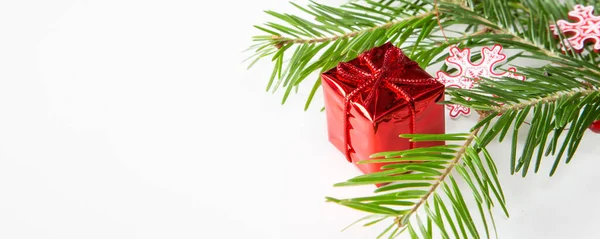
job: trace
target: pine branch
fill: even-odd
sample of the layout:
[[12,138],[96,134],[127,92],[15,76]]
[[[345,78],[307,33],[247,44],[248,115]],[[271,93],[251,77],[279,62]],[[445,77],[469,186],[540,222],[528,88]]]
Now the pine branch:
[[[465,140],[457,151],[442,147],[436,147],[395,152],[380,153],[372,157],[386,156],[386,159],[372,160],[368,163],[395,162],[399,165],[383,167],[388,171],[357,177],[345,183],[337,184],[337,186],[348,186],[381,183],[396,183],[380,188],[374,192],[384,192],[398,188],[406,188],[409,183],[401,183],[405,179],[400,176],[395,178],[389,176],[405,171],[411,166],[421,165],[428,160],[434,159],[434,155],[445,156],[445,153],[451,152],[455,153],[451,160],[439,171],[439,176],[434,179],[432,184],[426,184],[430,188],[425,192],[418,194],[419,198],[408,210],[398,211],[387,207],[381,208],[376,212],[391,212],[390,216],[395,216],[396,232],[408,228],[414,238],[419,237],[412,227],[411,216],[415,215],[422,206],[428,203],[441,185],[445,184],[446,179],[451,173],[456,171],[454,167],[459,167],[458,171],[473,191],[476,199],[480,204],[485,201],[490,209],[492,205],[491,201],[490,190],[483,186],[478,190],[464,167],[460,166],[460,160],[464,157],[477,158],[478,151],[489,157],[489,153],[485,149],[486,133],[480,134],[481,140],[477,136],[480,130],[486,131],[492,119],[501,113],[509,113],[513,111],[520,111],[535,105],[552,103],[568,97],[579,96],[583,97],[594,94],[600,95],[600,91],[596,89],[582,89],[584,90],[555,93],[539,99],[494,108],[484,113],[469,135],[460,134],[434,135],[403,135],[403,137],[410,137],[412,141],[453,140]],[[464,218],[454,221],[447,216],[442,219],[441,214],[433,215],[429,205],[426,209],[428,213],[428,220],[434,220],[446,238],[448,233],[443,226],[450,225],[454,228],[463,224],[470,229],[471,236],[475,238],[479,237],[476,227],[470,218]],[[328,200],[346,206],[361,210],[373,212],[371,207],[363,208],[356,201],[363,201],[367,198],[376,202],[377,196],[372,197],[348,199],[343,200],[328,198]],[[489,174],[481,179],[477,178],[476,182],[481,185],[493,181],[498,183],[495,168],[490,158],[490,169]],[[507,215],[504,197],[498,184],[494,187],[490,187]],[[458,214],[466,209],[454,197],[449,195],[453,211]],[[381,199],[391,203],[389,194],[385,194]],[[433,158],[414,158],[413,155],[425,156]],[[405,166],[403,171],[393,171],[401,166]],[[422,234],[427,235],[431,230],[424,230]],[[450,190],[445,186],[444,191],[448,194]],[[484,226],[489,237],[488,225]],[[422,160],[417,163],[407,163],[416,160]],[[481,211],[483,223],[486,218]],[[421,224],[421,219],[417,219],[416,223]],[[471,146],[475,140],[477,142],[475,146]],[[465,214],[456,217],[467,217]],[[396,234],[392,232],[390,239]],[[415,181],[420,178],[410,178]],[[379,218],[377,222],[384,220]],[[431,180],[429,177],[424,180]],[[456,191],[453,195],[458,195]]]
[[[530,166],[534,165],[534,171],[538,172],[543,157],[551,155],[556,156],[550,175],[554,174],[562,158],[566,152],[567,164],[572,159],[580,142],[588,127],[600,114],[600,91],[598,78],[588,78],[594,74],[587,75],[576,71],[566,71],[564,67],[547,66],[541,69],[525,67],[521,69],[524,75],[529,78],[526,82],[512,79],[494,80],[485,79],[479,82],[479,86],[471,91],[456,89],[449,89],[448,93],[454,98],[450,102],[458,103],[493,115],[503,114],[494,123],[491,116],[484,122],[476,126],[484,125],[486,130],[481,131],[481,141],[477,146],[482,149],[497,137],[501,143],[512,127],[511,172],[521,171],[524,178],[527,174]],[[525,118],[533,112],[531,124],[523,151],[520,156],[516,155],[519,130]],[[567,137],[560,143],[560,137],[568,126]],[[552,77],[546,76],[546,72],[551,72]]]
[[[394,217],[394,222],[379,237],[388,234],[391,239],[407,229],[414,238],[419,238],[412,225],[417,222],[423,236],[428,238],[432,231],[431,227],[424,227],[418,212],[426,213],[428,223],[434,222],[445,238],[449,238],[449,231],[445,228],[450,227],[457,238],[459,238],[457,228],[466,229],[473,238],[479,238],[478,226],[474,222],[455,179],[451,174],[458,173],[469,186],[477,203],[484,229],[489,238],[491,226],[495,230],[491,209],[494,205],[493,197],[502,208],[508,217],[504,196],[496,175],[497,170],[487,151],[483,149],[478,152],[471,145],[476,141],[481,125],[468,134],[422,135],[402,135],[416,142],[425,141],[463,141],[463,145],[449,145],[382,153],[374,155],[366,163],[373,163],[392,162],[397,163],[382,167],[385,171],[356,177],[335,186],[352,186],[369,184],[388,183],[375,191],[375,193],[385,193],[376,196],[346,199],[327,198],[328,201],[356,209],[382,215],[375,220],[364,225],[369,226],[382,221],[387,218]],[[439,192],[440,187],[449,202],[450,207],[447,207]],[[388,205],[410,208],[402,210],[381,206]],[[493,220],[491,225],[487,223],[486,214]],[[428,190],[412,190],[425,186]],[[486,164],[480,157],[480,152],[484,155]],[[454,219],[448,212],[455,212]]]
[[[599,74],[595,67],[581,68],[588,63],[571,56],[564,56],[537,44],[532,38],[526,38],[516,31],[511,31],[483,18],[473,18],[481,21],[485,28],[469,34],[462,40],[452,39],[448,42],[466,40],[470,41],[487,38],[503,42],[537,56],[541,56],[559,66],[549,66],[542,69],[534,68],[521,68],[528,81],[524,82],[511,79],[492,81],[484,78],[480,86],[470,91],[457,89],[449,90],[449,94],[455,98],[450,103],[461,104],[483,112],[483,116],[473,128],[470,135],[451,161],[440,170],[441,176],[434,181],[409,210],[400,211],[395,221],[397,228],[391,234],[390,238],[396,235],[395,231],[408,230],[413,238],[420,237],[411,224],[411,216],[416,213],[416,221],[423,237],[428,238],[431,231],[424,228],[417,212],[423,205],[427,205],[431,198],[445,181],[450,172],[456,171],[460,173],[472,190],[478,202],[491,202],[490,189],[479,194],[474,182],[468,176],[468,171],[458,163],[468,150],[470,158],[482,152],[488,156],[485,146],[495,138],[503,139],[510,127],[514,126],[511,168],[513,172],[521,170],[524,177],[532,163],[533,153],[537,148],[539,153],[535,162],[535,172],[539,169],[540,159],[546,149],[546,155],[558,152],[551,174],[553,174],[564,152],[568,149],[568,162],[572,157],[588,125],[600,112]],[[455,222],[449,217],[441,218],[442,213],[432,214],[429,207],[424,208],[428,215],[428,220],[433,220],[441,231],[443,238],[449,238],[445,226],[464,229],[461,223],[467,226],[472,237],[476,238],[480,237],[469,217],[461,214],[462,205],[452,198],[452,209],[458,216]],[[525,148],[517,163],[516,156],[516,145],[519,128],[532,108],[534,113]],[[498,186],[493,192],[507,214],[504,198]],[[570,124],[568,135],[561,147],[557,144],[566,124]],[[384,175],[391,172],[384,172],[356,177],[362,179]],[[493,170],[484,180],[474,180],[482,185],[485,180],[493,181],[494,174]],[[399,155],[406,160],[411,160],[399,152],[389,152],[376,155]],[[405,183],[391,180],[392,187],[404,188]],[[407,164],[399,159],[383,159],[375,162],[395,162]],[[547,136],[553,129],[555,134],[546,146]],[[438,50],[424,44],[425,51],[434,52]],[[343,205],[352,199],[334,201]],[[430,153],[444,154],[441,148]],[[450,190],[444,186],[444,190],[451,199]],[[436,46],[443,47],[453,43],[443,43]],[[459,239],[458,231],[454,230],[455,236]],[[393,167],[381,168],[393,171]],[[438,139],[451,136],[446,134]],[[485,216],[481,213],[485,225]],[[490,236],[486,226],[486,235]],[[390,231],[390,226],[383,234]],[[578,107],[570,107],[573,103]],[[349,185],[355,184],[348,180]],[[556,77],[549,77],[552,73]],[[377,183],[389,182],[385,180]],[[463,237],[467,237],[463,230]]]
[[421,14],[403,19],[391,21],[382,24],[356,31],[349,32],[342,35],[335,35],[327,37],[313,38],[288,38],[275,36],[273,39],[276,43],[276,45],[299,44],[303,44],[318,43],[334,41],[341,39],[355,37],[361,34],[368,32],[372,32],[381,29],[387,29],[392,27],[404,21],[409,21],[417,19],[421,19],[433,16],[436,12],[427,12]]
[[[533,54],[531,55],[524,54],[518,57],[550,61],[554,64],[573,67],[573,70],[580,70],[591,71],[600,77],[600,67],[596,64],[591,64],[583,59],[579,53],[572,51],[562,54],[557,52],[558,41],[553,35],[550,26],[554,24],[558,18],[566,18],[566,13],[569,9],[565,7],[560,8],[541,0],[522,0],[526,4],[513,3],[520,7],[511,7],[511,2],[505,1],[482,1],[477,7],[486,9],[484,18],[476,11],[463,6],[448,4],[441,4],[439,11],[457,23],[470,25],[469,29],[481,25],[488,34],[483,34],[476,39],[468,35],[451,41],[456,43],[470,41],[465,47],[486,46],[490,44],[499,43],[508,48],[514,48]],[[556,12],[562,13],[562,16],[555,16]],[[559,39],[563,39],[567,36],[562,35]]]
[[[543,156],[557,155],[551,174],[553,175],[565,151],[567,152],[567,163],[571,160],[578,145],[587,127],[595,118],[593,114],[599,114],[593,105],[599,100],[594,96],[600,84],[600,71],[596,59],[597,54],[591,52],[585,57],[575,52],[560,54],[556,52],[557,43],[550,33],[550,25],[556,21],[554,13],[563,11],[563,17],[569,9],[556,7],[558,5],[546,4],[536,0],[525,0],[525,5],[521,5],[521,9],[526,9],[524,17],[527,21],[509,19],[518,19],[518,12],[502,6],[503,2],[491,1],[482,3],[482,8],[487,9],[486,18],[481,17],[472,10],[452,5],[444,5],[440,10],[458,22],[470,24],[480,24],[498,35],[482,35],[482,37],[504,45],[520,49],[532,55],[522,54],[521,57],[545,60],[560,67],[549,66],[544,69],[521,68],[532,81],[525,83],[508,80],[507,84],[499,83],[485,84],[469,92],[461,92],[453,102],[488,112],[501,109],[503,115],[496,124],[487,123],[491,129],[484,134],[482,145],[486,145],[499,134],[499,141],[503,140],[510,126],[514,123],[511,169],[513,173],[521,169],[523,176],[526,176],[531,160],[535,157],[535,170],[537,173]],[[516,144],[518,129],[531,109],[533,108],[534,120],[519,162],[516,162]],[[567,117],[563,117],[566,105],[558,105],[553,101],[567,99],[577,104]],[[571,124],[569,133],[560,150],[557,142],[566,124]],[[555,126],[554,135],[549,144],[545,146],[549,134]],[[517,102],[516,109],[509,108],[506,104]],[[470,45],[489,44],[484,40]],[[553,72],[553,76],[546,75],[548,70]],[[534,150],[539,152],[534,156]],[[544,90],[531,90],[532,88]]]
[[[404,217],[408,219],[413,214],[420,208],[420,206],[424,204],[442,183],[451,172],[453,172],[454,167],[458,164],[460,160],[465,153],[467,149],[471,144],[475,138],[480,129],[481,128],[477,128],[470,133],[466,139],[465,143],[462,145],[454,157],[454,158],[447,167],[443,171],[443,173],[436,181],[431,187],[431,188],[410,210]],[[402,223],[399,223],[399,227],[403,227]],[[485,117],[483,116],[479,119],[481,120]]]
[[539,104],[545,104],[555,102],[562,98],[568,97],[572,97],[576,95],[585,96],[589,95],[593,93],[600,93],[600,89],[586,89],[582,90],[577,90],[565,92],[558,92],[548,96],[541,98],[519,103],[514,105],[492,106],[492,109],[486,113],[492,113],[503,114],[510,111],[522,110],[528,107],[533,107]]
[[[376,154],[371,157],[385,157],[385,159],[374,159],[366,163],[398,162],[398,165],[388,166],[388,171],[360,176],[343,183],[337,184],[337,186],[350,186],[375,183],[396,183],[379,188],[374,192],[386,192],[390,190],[408,188],[417,184],[412,181],[419,178],[412,178],[411,183],[401,183],[402,179],[411,175],[399,176],[392,178],[388,176],[405,172],[409,169],[414,169],[409,173],[421,173],[427,170],[410,168],[410,166],[422,166],[437,158],[446,158],[444,153],[455,152],[450,161],[439,171],[439,176],[433,180],[434,184],[420,184],[420,186],[428,186],[429,190],[424,193],[412,195],[419,196],[417,201],[411,206],[409,210],[399,211],[389,208],[380,208],[374,211],[368,207],[361,207],[356,201],[363,201],[367,199],[376,201],[377,197],[346,199],[342,200],[328,197],[329,201],[360,210],[383,213],[402,214],[395,217],[394,222],[396,229],[389,234],[392,239],[408,228],[413,239],[419,237],[412,227],[411,216],[415,215],[424,204],[426,208],[428,222],[434,221],[442,233],[444,238],[449,238],[445,226],[449,224],[458,239],[456,227],[467,227],[474,238],[480,237],[476,227],[465,208],[454,178],[450,174],[455,171],[455,167],[459,167],[459,172],[471,187],[477,201],[486,232],[489,238],[489,230],[481,204],[485,202],[491,218],[491,210],[492,204],[489,188],[493,190],[496,198],[503,208],[508,217],[504,197],[496,176],[497,172],[491,158],[488,157],[489,173],[493,175],[491,179],[483,168],[481,161],[471,146],[482,126],[478,126],[468,134],[427,135],[404,135],[400,137],[409,137],[412,141],[465,140],[458,150],[450,150],[447,146],[415,149],[397,152],[391,152]],[[442,185],[452,204],[452,211],[456,212],[456,222],[452,219],[436,191]],[[468,157],[470,161],[464,164],[469,166],[472,174],[477,178],[477,182],[480,186],[479,191],[476,187],[465,167],[459,165],[463,157]],[[424,237],[430,237],[432,228],[427,229],[422,226],[422,221],[417,214],[416,221]],[[476,160],[484,176],[482,181],[475,171],[474,160]],[[435,196],[434,204],[438,213],[434,213],[428,203]],[[445,182],[449,176],[454,189],[454,193]],[[373,222],[364,225],[370,226],[383,220],[388,217],[382,217]],[[381,199],[388,201],[390,200],[389,194],[385,194]],[[391,226],[380,235],[381,237],[391,230]],[[405,171],[393,171],[404,166]],[[487,115],[482,115],[479,121],[483,121]],[[440,212],[439,207],[443,207],[444,215]],[[492,185],[490,181],[495,181],[497,185]],[[487,158],[489,154],[484,150]]]
[[[255,26],[260,30],[270,35],[255,36],[254,40],[258,42],[253,48],[256,54],[252,58],[251,66],[259,60],[269,57],[275,64],[266,90],[275,92],[281,87],[285,88],[282,104],[286,102],[293,89],[297,89],[308,76],[316,72],[320,73],[329,70],[341,62],[355,58],[359,53],[376,46],[391,42],[399,46],[410,42],[413,50],[422,42],[427,41],[430,34],[437,31],[435,27],[437,21],[433,12],[431,2],[424,0],[411,1],[405,0],[386,1],[386,3],[367,0],[359,3],[349,3],[340,7],[333,7],[313,2],[306,7],[293,4],[300,10],[314,17],[314,21],[294,15],[282,14],[271,11],[266,12],[277,18],[280,22],[269,22],[262,26]],[[318,77],[314,82],[313,86],[305,105],[305,111],[309,107],[312,100],[321,83]],[[294,52],[288,60],[284,60],[290,51]]]
[[[328,201],[374,214],[361,220],[370,220],[364,226],[374,225],[390,218],[395,219],[377,238],[387,235],[392,238],[406,231],[414,238],[432,238],[432,224],[437,226],[443,238],[481,238],[478,228],[484,228],[488,239],[490,235],[488,215],[495,230],[491,208],[497,203],[508,216],[503,193],[498,180],[496,167],[485,147],[496,138],[502,143],[512,129],[511,173],[521,171],[524,177],[531,167],[537,172],[544,156],[556,156],[550,175],[554,174],[560,161],[566,155],[566,164],[572,159],[588,125],[600,115],[600,55],[591,51],[581,54],[572,51],[561,53],[557,47],[564,34],[555,39],[549,28],[558,19],[565,19],[568,11],[574,2],[570,0],[565,4],[540,0],[508,0],[504,1],[460,0],[453,4],[442,0],[435,9],[430,0],[367,0],[358,2],[354,1],[337,8],[313,2],[305,7],[294,5],[315,18],[308,20],[294,15],[266,12],[280,19],[279,23],[272,22],[256,27],[269,35],[255,36],[255,61],[269,56],[275,64],[267,90],[285,86],[284,103],[292,89],[297,88],[310,73],[327,71],[339,62],[355,58],[359,53],[388,41],[407,48],[406,52],[423,67],[443,61],[447,54],[442,53],[450,46],[470,47],[487,46],[498,43],[521,52],[507,59],[526,58],[547,61],[548,65],[540,68],[520,67],[518,73],[527,77],[525,82],[507,78],[499,80],[482,79],[473,90],[447,89],[452,99],[448,103],[465,105],[482,113],[482,117],[468,134],[420,135],[403,135],[414,141],[459,141],[463,143],[375,154],[367,163],[390,162],[381,172],[358,176],[335,186],[386,184],[374,192],[374,196],[343,199],[328,198]],[[469,187],[476,202],[477,209],[467,206],[453,174],[458,174]],[[528,116],[532,116],[522,154],[516,154],[519,132]],[[467,25],[465,31],[458,31],[447,40],[438,34],[438,22],[443,27]],[[479,211],[483,227],[477,227],[470,212]],[[307,108],[320,83],[317,79],[307,101]],[[292,50],[291,57],[283,59]]]

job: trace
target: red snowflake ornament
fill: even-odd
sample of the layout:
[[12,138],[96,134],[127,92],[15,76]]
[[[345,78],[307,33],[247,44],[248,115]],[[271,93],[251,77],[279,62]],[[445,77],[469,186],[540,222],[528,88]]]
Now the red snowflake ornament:
[[557,25],[552,25],[550,26],[555,36],[559,36],[559,31],[570,37],[563,40],[562,47],[563,51],[572,48],[578,51],[582,51],[586,42],[594,41],[594,51],[600,51],[600,16],[593,15],[594,7],[592,6],[575,5],[574,10],[569,12],[569,18],[574,21],[578,21],[573,23],[563,20],[557,21]]
[[[472,89],[476,83],[475,81],[482,77],[491,79],[496,78],[509,77],[521,80],[526,78],[515,74],[516,70],[514,67],[509,68],[507,72],[501,73],[495,73],[494,70],[495,66],[503,61],[508,57],[502,53],[503,47],[497,44],[491,49],[484,47],[481,52],[481,62],[475,64],[471,62],[471,49],[467,48],[461,50],[456,46],[451,47],[449,56],[445,61],[447,65],[456,67],[460,72],[456,75],[452,76],[445,72],[441,71],[437,71],[437,80],[447,87],[453,87],[465,89]],[[471,109],[460,105],[446,105],[450,110],[449,114],[452,118],[456,118],[462,115],[468,116],[471,112]]]

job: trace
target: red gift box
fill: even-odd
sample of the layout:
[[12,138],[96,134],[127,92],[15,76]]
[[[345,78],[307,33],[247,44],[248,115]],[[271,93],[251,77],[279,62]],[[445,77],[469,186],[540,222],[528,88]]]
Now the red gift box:
[[[325,104],[329,141],[345,154],[347,159],[354,163],[368,159],[373,154],[381,152],[405,150],[417,147],[429,147],[443,144],[443,142],[411,142],[407,139],[398,137],[402,134],[445,134],[445,123],[444,106],[436,103],[444,97],[444,85],[437,81],[391,43],[387,43],[361,54],[355,59],[348,62],[339,63],[338,66],[322,74],[322,84],[325,96]],[[363,173],[379,172],[383,163],[375,164],[356,164]]]

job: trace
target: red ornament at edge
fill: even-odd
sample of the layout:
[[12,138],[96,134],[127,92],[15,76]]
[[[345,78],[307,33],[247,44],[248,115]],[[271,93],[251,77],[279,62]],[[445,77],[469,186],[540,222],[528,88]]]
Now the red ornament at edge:
[[589,128],[589,129],[595,133],[599,133],[600,135],[600,120],[597,120],[591,124]]

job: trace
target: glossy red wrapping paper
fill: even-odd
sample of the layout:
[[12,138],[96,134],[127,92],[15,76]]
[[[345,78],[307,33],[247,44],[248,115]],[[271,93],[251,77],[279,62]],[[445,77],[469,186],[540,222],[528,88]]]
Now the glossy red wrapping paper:
[[[368,159],[373,154],[381,152],[404,150],[414,147],[429,147],[443,144],[443,142],[426,142],[410,143],[408,139],[400,138],[399,134],[445,134],[444,106],[435,103],[444,97],[444,86],[408,58],[397,48],[389,43],[362,54],[357,58],[346,63],[341,63],[336,67],[322,74],[322,84],[325,97],[325,105],[328,128],[329,141],[344,154],[347,146],[351,148],[348,152],[349,159],[354,163]],[[354,82],[348,72],[365,75],[370,72],[380,78],[369,81],[368,77],[362,82]],[[378,172],[383,164],[356,164],[361,171],[366,173]],[[392,76],[403,81],[394,81],[387,79],[377,80],[387,75]],[[405,92],[400,98],[392,89],[397,87],[395,91]],[[347,109],[345,105],[347,97],[351,98]],[[349,140],[347,145],[344,137],[347,131]],[[345,110],[350,114],[347,122]],[[380,71],[395,71],[390,74]],[[392,82],[395,87],[385,82]],[[395,57],[388,57],[389,53]]]

